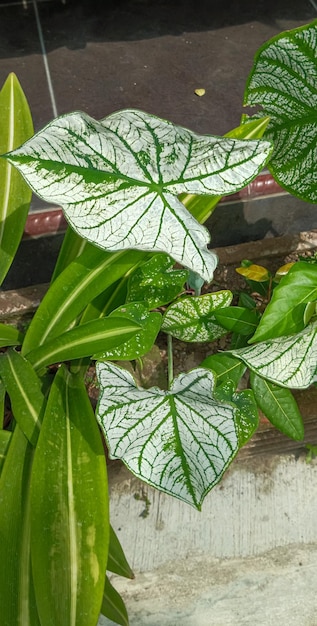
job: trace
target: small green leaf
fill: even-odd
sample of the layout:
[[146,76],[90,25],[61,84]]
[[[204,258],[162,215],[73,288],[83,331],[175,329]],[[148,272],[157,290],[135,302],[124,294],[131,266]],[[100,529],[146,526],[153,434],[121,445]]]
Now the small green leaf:
[[108,319],[115,318],[135,322],[140,329],[130,338],[116,346],[93,355],[93,359],[98,360],[132,360],[142,356],[150,350],[155,341],[161,327],[162,317],[160,313],[152,313],[141,303],[131,303],[122,306],[114,311],[109,315]]
[[54,120],[22,147],[7,155],[8,160],[19,169],[34,191],[46,201],[61,204],[69,223],[77,233],[98,246],[109,251],[130,248],[167,253],[179,263],[201,275],[207,282],[211,282],[217,262],[217,256],[207,249],[210,238],[208,231],[195,220],[178,199],[179,194],[183,192],[198,194],[221,195],[236,192],[254,178],[267,161],[272,149],[270,142],[253,140],[247,141],[200,135],[149,114],[134,110],[118,111],[99,122],[84,113],[76,112],[65,115]]
[[101,392],[96,415],[106,438],[111,458],[120,458],[134,474],[149,484],[194,506],[200,510],[202,501],[211,488],[219,481],[238,450],[238,438],[235,422],[235,408],[225,403],[219,402],[213,397],[214,379],[212,372],[201,368],[182,374],[175,379],[169,391],[163,391],[157,388],[143,389],[138,387],[130,374],[125,370],[110,363],[97,363],[96,370]]
[[235,389],[247,368],[241,360],[226,353],[218,353],[208,356],[199,366],[212,370],[216,375],[217,386],[228,380],[232,380]]
[[41,382],[30,363],[14,350],[10,349],[5,353],[0,356],[0,374],[6,390],[10,397],[11,405],[14,417],[24,434],[33,446],[36,445],[38,438],[45,405],[45,400],[41,386]]
[[111,525],[110,526],[109,547],[107,567],[107,570],[117,574],[118,575],[131,579],[133,579],[134,575],[127,561],[121,545],[119,540]]
[[317,299],[317,266],[300,261],[293,266],[276,287],[273,292],[272,298],[263,315],[260,323],[251,341],[252,343],[291,334],[300,331],[304,328],[304,317],[306,304]]
[[279,386],[251,372],[250,375],[250,380],[257,404],[269,421],[284,434],[296,440],[302,440],[304,436],[304,427],[301,415],[297,404],[290,390]]
[[236,408],[236,421],[238,429],[239,441],[239,447],[241,448],[251,438],[258,426],[259,422],[259,417],[256,403],[253,392],[249,388],[242,391],[236,392],[233,381],[229,380],[216,388],[215,394],[218,399],[224,402],[231,402]]
[[315,164],[317,160],[317,118],[316,114],[317,98],[316,86],[317,78],[317,20],[310,24],[278,35],[262,46],[256,56],[253,68],[248,80],[243,104],[250,106],[261,105],[265,114],[270,116],[270,124],[266,136],[274,141],[274,152],[269,164],[269,168],[277,182],[294,195],[311,202],[317,202],[317,188],[315,172]]
[[234,306],[229,306],[223,309],[219,309],[213,313],[217,322],[227,330],[233,332],[248,336],[252,335],[257,327],[259,322],[259,316],[257,312],[244,307]]
[[235,356],[243,360],[250,369],[264,378],[283,387],[303,389],[308,387],[317,380],[316,371],[317,349],[317,322],[314,322],[299,333],[293,335],[270,340],[239,349],[234,349],[229,352]]
[[232,293],[227,290],[217,292],[209,293],[202,296],[183,298],[173,303],[167,310],[163,319],[162,330],[183,341],[192,342],[196,342],[211,341],[222,336],[226,331],[216,322],[214,312],[215,310],[229,305],[232,300]]
[[129,319],[122,317],[109,316],[78,326],[71,330],[55,338],[27,354],[28,361],[32,364],[34,369],[38,370],[48,365],[64,361],[79,359],[88,356],[92,356],[96,350],[102,350],[104,351],[112,349],[131,338],[140,328],[139,324]]
[[41,624],[48,626],[93,626],[97,624],[104,588],[104,580],[108,555],[109,521],[106,463],[100,434],[82,377],[69,374],[65,366],[61,366],[53,381],[34,458],[31,483],[31,546],[35,593]]
[[[0,283],[2,283],[10,267],[23,234],[32,194],[30,189],[23,179],[20,173],[13,168],[6,160],[0,158]],[[33,135],[33,125],[31,115],[27,101],[20,84],[15,74],[11,73],[8,77],[0,92],[0,154],[8,152],[19,146],[23,142]]]
[[173,269],[174,262],[171,258],[163,254],[156,254],[134,271],[130,278],[128,290],[127,302],[146,301],[150,310],[166,304],[173,300],[182,292],[188,276],[188,271]]
[[128,614],[124,603],[120,595],[112,585],[107,576],[105,582],[104,594],[101,609],[101,613],[106,617],[121,626],[129,626]]

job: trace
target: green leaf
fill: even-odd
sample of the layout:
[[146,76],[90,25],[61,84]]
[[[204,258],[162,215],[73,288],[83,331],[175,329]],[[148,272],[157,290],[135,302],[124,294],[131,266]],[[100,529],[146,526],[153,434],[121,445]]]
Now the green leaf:
[[317,202],[317,185],[315,173],[315,165],[317,158],[317,117],[316,113],[317,99],[316,83],[317,79],[317,20],[310,24],[278,35],[262,46],[256,55],[253,69],[248,79],[244,100],[245,105],[262,105],[264,114],[270,115],[270,125],[266,136],[274,141],[274,152],[269,164],[269,168],[277,182],[294,195],[311,202]]
[[248,336],[253,334],[259,322],[259,314],[255,311],[247,308],[236,306],[229,306],[223,309],[220,309],[214,312],[214,316],[217,322],[227,330]]
[[111,525],[110,526],[109,547],[107,567],[107,570],[127,578],[132,579],[135,577],[127,561],[123,550],[119,540],[116,534]]
[[80,325],[55,338],[36,349],[28,353],[27,358],[33,366],[36,371],[48,365],[64,361],[79,359],[88,356],[92,356],[97,350],[105,352],[118,346],[128,340],[135,335],[140,328],[139,324],[128,318],[109,316]]
[[136,301],[147,301],[149,309],[156,308],[171,302],[182,292],[189,273],[185,270],[177,270],[173,269],[174,261],[166,255],[160,254],[156,254],[132,273],[129,283],[128,296],[127,300],[131,302]]
[[0,476],[1,474],[2,468],[4,464],[12,434],[11,432],[4,430],[0,430]]
[[52,274],[51,282],[53,282],[62,271],[73,261],[82,254],[85,248],[90,245],[87,241],[75,233],[71,227],[68,227],[66,230],[56,263],[54,269],[53,276]]
[[175,379],[169,391],[164,391],[157,388],[143,389],[138,387],[130,374],[125,370],[110,363],[97,363],[97,376],[101,391],[97,411],[97,418],[105,434],[111,458],[120,458],[134,474],[149,484],[194,506],[200,510],[202,501],[211,488],[219,481],[238,450],[238,438],[235,422],[235,409],[230,405],[215,400],[213,396],[214,378],[212,372],[199,368],[186,374],[182,374]]
[[183,298],[173,303],[166,311],[163,319],[162,330],[183,341],[192,342],[198,342],[211,341],[222,336],[226,331],[216,322],[214,313],[216,309],[228,306],[232,300],[232,293],[226,289],[222,291],[215,292],[196,297],[189,297]]
[[109,520],[106,463],[100,434],[82,377],[70,374],[63,365],[58,371],[52,385],[35,454],[31,482],[31,537],[32,565],[37,604],[41,622],[44,626],[93,626],[97,624],[103,594],[108,552],[109,530]]
[[30,543],[31,524],[30,519],[30,501],[29,488],[34,449],[23,434],[17,423],[10,441],[0,478],[0,534],[1,538],[0,547],[0,590],[1,626],[21,625],[26,626],[40,626],[35,600],[31,568]]
[[133,336],[117,346],[99,352],[93,355],[93,359],[98,360],[102,360],[106,359],[113,360],[132,360],[142,356],[150,350],[155,341],[161,327],[162,317],[160,313],[150,313],[143,303],[131,303],[122,306],[114,311],[109,315],[108,319],[112,318],[135,322],[138,326],[140,330],[135,332]]
[[70,264],[56,279],[44,297],[27,331],[22,348],[23,355],[40,346],[50,339],[59,335],[69,328],[74,321],[90,302],[99,294],[136,266],[142,258],[142,253],[134,251],[111,253],[107,253],[89,244],[85,246],[83,253]]
[[206,248],[210,238],[208,231],[194,219],[177,197],[182,192],[220,195],[233,193],[247,184],[263,167],[271,152],[271,143],[263,141],[245,141],[198,135],[154,116],[136,110],[126,110],[113,114],[99,122],[80,112],[64,115],[53,121],[22,147],[7,155],[8,160],[21,171],[33,190],[46,201],[61,204],[69,222],[76,233],[108,251],[129,248],[165,252],[181,264],[201,275],[207,282],[211,282],[218,258]]
[[124,603],[120,595],[112,585],[107,576],[105,582],[104,594],[102,603],[101,612],[104,616],[121,626],[129,626],[128,614]]
[[24,335],[18,329],[13,326],[6,324],[0,323],[0,347],[16,346],[22,344]]
[[250,369],[264,378],[283,387],[303,389],[308,387],[317,380],[316,371],[317,349],[317,322],[314,322],[299,333],[293,335],[270,340],[239,349],[235,349],[230,351],[234,356],[243,360]]
[[14,350],[10,349],[5,353],[0,356],[0,375],[10,398],[13,414],[20,427],[24,434],[33,446],[36,445],[40,430],[43,413],[45,406],[45,399],[41,387],[41,382],[30,363]]
[[[4,159],[0,159],[0,283],[2,283],[10,267],[23,234],[31,199],[31,191],[19,172],[15,169]],[[0,92],[0,154],[11,151],[33,135],[33,124],[27,101],[17,77],[11,72],[8,77]]]
[[255,333],[250,342],[261,341],[285,335],[289,335],[295,332],[301,331],[304,327],[304,316],[307,303],[317,299],[317,266],[300,261],[295,264],[292,267],[275,288],[273,292],[272,298],[263,315],[260,323]]
[[297,404],[290,390],[279,386],[251,372],[250,375],[250,381],[255,397],[257,403],[260,409],[271,423],[284,434],[296,440],[302,440],[304,436],[304,427],[301,415]]
[[230,380],[216,388],[215,395],[218,400],[225,402],[231,402],[236,408],[236,422],[238,430],[240,449],[250,439],[258,427],[259,421],[259,417],[256,403],[253,392],[249,389],[246,389],[242,391],[236,392],[234,382]]
[[247,368],[241,360],[224,353],[218,353],[208,356],[200,365],[201,367],[211,369],[216,375],[216,380],[217,386],[228,380],[232,380],[235,389]]

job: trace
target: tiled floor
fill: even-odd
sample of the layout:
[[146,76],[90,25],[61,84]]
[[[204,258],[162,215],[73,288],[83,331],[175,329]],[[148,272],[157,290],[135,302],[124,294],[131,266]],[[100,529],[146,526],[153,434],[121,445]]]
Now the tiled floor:
[[[241,116],[243,91],[254,53],[262,43],[283,30],[302,25],[317,17],[317,0],[63,0],[0,0],[0,86],[11,71],[16,73],[29,99],[36,131],[58,114],[80,109],[99,119],[116,110],[129,107],[139,108],[168,119],[202,133],[223,134],[238,124]],[[217,238],[217,216],[213,241],[218,245],[223,242],[223,221],[219,225]],[[206,91],[203,97],[195,96],[195,89],[203,87]],[[31,209],[43,208],[43,204],[35,200]],[[237,214],[237,224],[241,222],[241,206]],[[274,234],[279,229],[273,225],[268,234]],[[256,226],[247,236],[256,236]],[[271,224],[272,218],[266,217],[267,222]],[[232,211],[229,219],[234,219]]]

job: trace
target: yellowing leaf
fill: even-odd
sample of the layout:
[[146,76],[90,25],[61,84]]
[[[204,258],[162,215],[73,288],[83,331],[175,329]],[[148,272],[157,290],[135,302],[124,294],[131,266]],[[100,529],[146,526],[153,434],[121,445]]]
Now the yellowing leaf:
[[263,282],[270,279],[270,274],[268,270],[264,267],[256,264],[253,264],[247,267],[242,267],[236,268],[236,272],[240,274],[249,280],[252,280],[258,282]]

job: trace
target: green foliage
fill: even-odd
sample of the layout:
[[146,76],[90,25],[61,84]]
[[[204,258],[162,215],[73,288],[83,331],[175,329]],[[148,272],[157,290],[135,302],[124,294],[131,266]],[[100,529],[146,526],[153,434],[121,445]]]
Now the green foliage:
[[[129,625],[125,605],[105,574],[107,570],[130,578],[134,577],[109,521],[107,475],[104,451],[98,423],[103,431],[112,458],[120,458],[140,479],[200,509],[205,495],[218,482],[237,453],[257,429],[259,408],[285,434],[298,440],[303,438],[303,421],[290,389],[304,389],[317,382],[317,281],[316,264],[301,261],[272,275],[264,268],[244,261],[238,271],[244,276],[252,293],[240,293],[237,307],[227,289],[200,294],[204,282],[211,282],[218,257],[208,249],[209,234],[202,224],[212,212],[222,195],[236,192],[251,181],[267,162],[275,178],[295,195],[316,202],[317,188],[313,165],[316,161],[316,75],[317,21],[281,35],[261,47],[247,84],[245,104],[262,104],[265,115],[243,123],[224,137],[202,136],[151,115],[133,110],[118,112],[99,122],[80,112],[59,116],[33,137],[29,109],[16,78],[11,74],[0,93],[0,214],[0,282],[5,277],[21,237],[32,190],[50,202],[62,205],[69,226],[48,290],[25,334],[0,323],[0,402],[3,421],[5,392],[10,399],[12,414],[10,430],[0,430],[0,592],[1,622],[5,626],[96,626],[100,612],[123,626]],[[150,351],[161,328],[168,335],[169,389],[140,388],[129,373],[109,360],[136,360]],[[226,341],[227,351],[209,355],[200,367],[172,379],[172,335],[182,341]],[[98,358],[99,401],[95,417],[83,380],[92,358]],[[239,390],[241,378],[249,367],[251,389]]]

